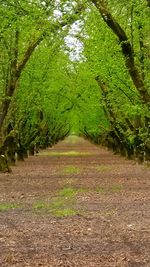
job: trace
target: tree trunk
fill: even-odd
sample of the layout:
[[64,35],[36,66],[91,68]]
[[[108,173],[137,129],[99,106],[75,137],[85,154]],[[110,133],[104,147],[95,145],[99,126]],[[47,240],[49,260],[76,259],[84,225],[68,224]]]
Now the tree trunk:
[[34,156],[35,154],[35,145],[31,143],[29,149],[29,154],[30,156]]
[[1,105],[0,112],[0,131],[1,131],[4,120],[8,112],[9,107],[11,102],[12,97],[16,89],[17,83],[20,77],[22,72],[26,65],[26,64],[31,56],[36,47],[38,46],[43,39],[43,35],[40,36],[36,41],[31,44],[30,44],[25,53],[23,59],[19,64],[18,61],[18,52],[16,46],[17,46],[18,38],[18,32],[16,35],[16,39],[14,51],[14,58],[11,64],[11,75],[8,84],[6,88],[6,92],[5,97]]
[[102,92],[103,105],[105,113],[110,123],[112,131],[113,131],[114,145],[113,150],[117,152],[119,147],[119,149],[121,149],[123,141],[125,141],[124,137],[119,130],[116,124],[116,117],[113,111],[112,105],[111,104],[108,98],[108,90],[106,84],[102,81],[100,77],[99,76],[94,80],[96,80]]
[[11,168],[9,167],[8,162],[6,156],[1,154],[0,157],[0,172],[11,172]]

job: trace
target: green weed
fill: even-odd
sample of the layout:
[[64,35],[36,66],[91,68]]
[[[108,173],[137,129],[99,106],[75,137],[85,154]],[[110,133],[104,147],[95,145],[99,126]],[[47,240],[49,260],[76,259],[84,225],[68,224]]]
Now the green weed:
[[66,187],[65,187],[58,192],[59,195],[64,197],[67,198],[71,198],[75,197],[75,195],[84,193],[89,191],[89,189],[83,188],[82,187],[80,188]]
[[52,209],[59,209],[65,206],[66,202],[65,203],[64,199],[61,199],[60,198],[53,200],[53,201],[51,205]]
[[49,212],[55,216],[57,217],[61,217],[72,216],[78,214],[79,212],[73,208],[76,202],[75,195],[76,197],[76,194],[85,192],[85,189],[83,188],[76,189],[76,188],[69,187],[65,187],[63,188],[57,192],[58,197],[53,197],[49,203],[41,200],[33,204],[33,209],[35,209],[37,211],[44,211]]
[[67,199],[63,197],[58,197],[60,198],[54,198],[51,203],[43,202],[45,201],[40,201],[34,204],[33,205],[33,209],[35,209],[37,211],[42,211],[49,212],[55,216],[57,217],[61,217],[72,216],[76,214],[77,212],[72,208],[69,206],[73,205],[74,202],[67,198]]
[[58,192],[59,195],[64,197],[67,198],[71,198],[75,196],[77,192],[77,189],[70,187],[65,187]]
[[46,210],[50,208],[51,207],[47,204],[49,203],[44,202],[41,200],[42,201],[37,201],[37,202],[33,204],[33,208],[36,210],[44,210],[45,209]]
[[63,169],[62,173],[63,171],[63,174],[78,174],[79,172],[79,168],[74,166],[67,166]]
[[0,203],[0,212],[8,211],[8,210],[20,208],[21,206],[21,205],[14,203]]
[[52,214],[57,217],[61,217],[60,218],[62,217],[73,216],[77,214],[77,211],[73,209],[69,208],[65,208],[63,209],[54,209],[52,210]]

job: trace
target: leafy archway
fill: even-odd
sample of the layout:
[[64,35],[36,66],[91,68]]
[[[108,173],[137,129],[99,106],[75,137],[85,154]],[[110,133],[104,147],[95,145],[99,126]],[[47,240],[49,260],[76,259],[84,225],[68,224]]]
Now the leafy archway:
[[149,108],[150,96],[149,82],[150,78],[149,71],[150,54],[149,37],[149,1],[127,1],[125,5],[119,1],[69,1],[19,1],[11,0],[1,4],[0,10],[3,17],[0,18],[1,26],[0,34],[1,38],[0,44],[1,56],[1,72],[0,95],[1,99],[0,118],[1,141],[2,169],[8,169],[7,160],[11,163],[15,162],[17,153],[19,159],[24,159],[29,150],[32,155],[40,147],[46,147],[55,143],[72,133],[89,138],[93,141],[104,145],[130,158],[137,158],[141,160],[148,160],[150,156],[150,112]]

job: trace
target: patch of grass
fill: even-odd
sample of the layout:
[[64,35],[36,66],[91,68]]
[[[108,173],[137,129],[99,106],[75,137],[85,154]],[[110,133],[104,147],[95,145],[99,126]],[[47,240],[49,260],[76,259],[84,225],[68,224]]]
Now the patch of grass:
[[109,166],[102,165],[98,165],[94,167],[96,168],[95,169],[99,172],[106,172],[111,171],[112,168]]
[[63,152],[59,151],[61,152],[57,151],[59,152],[51,151],[43,151],[39,153],[39,155],[48,156],[85,156],[89,155],[89,156],[93,154],[86,152],[71,151]]
[[63,169],[62,173],[63,171],[63,174],[78,174],[79,172],[79,168],[74,166],[67,166]]
[[72,198],[76,196],[74,195],[85,193],[89,191],[89,189],[85,188],[80,187],[82,188],[65,187],[59,191],[59,195],[60,195],[66,198]]
[[66,203],[64,200],[64,199],[57,198],[57,199],[54,200],[54,198],[52,204],[51,205],[52,209],[58,209],[64,207]]
[[62,208],[67,206],[71,206],[75,204],[75,200],[74,197],[64,197],[60,196],[56,198],[53,198],[51,205],[51,207],[55,209],[56,208]]
[[0,212],[8,211],[9,210],[14,209],[21,208],[21,205],[14,203],[0,203]]
[[75,216],[73,215],[80,214],[78,213],[80,212],[73,208],[76,202],[75,195],[76,197],[76,194],[85,192],[86,189],[82,188],[65,187],[63,188],[57,192],[58,196],[57,197],[53,197],[49,203],[45,201],[40,200],[33,204],[33,209],[35,209],[37,211],[42,211],[49,212],[55,216],[58,217]]
[[44,211],[52,214],[57,217],[61,217],[72,216],[77,214],[77,211],[75,210],[71,207],[74,203],[75,202],[67,198],[63,197],[58,197],[60,198],[54,198],[51,203],[48,203],[44,201],[39,201],[34,204],[33,205],[33,209],[35,209],[37,211]]
[[76,194],[78,190],[76,188],[70,187],[65,187],[58,192],[59,195],[64,197],[67,198],[73,198]]
[[52,210],[52,214],[57,217],[61,217],[60,218],[62,217],[73,216],[77,214],[78,212],[76,210],[69,208],[65,208],[63,209],[54,209]]
[[45,202],[41,200],[42,201],[37,201],[37,202],[33,204],[33,208],[36,210],[44,210],[45,208],[45,210],[50,208],[49,207],[48,203]]

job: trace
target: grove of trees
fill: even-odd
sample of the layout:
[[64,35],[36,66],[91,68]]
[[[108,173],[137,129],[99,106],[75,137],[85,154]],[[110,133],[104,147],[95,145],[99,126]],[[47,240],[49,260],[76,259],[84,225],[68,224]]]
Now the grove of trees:
[[45,148],[54,144],[71,134],[83,136],[96,143],[106,146],[114,151],[130,159],[135,159],[141,162],[150,160],[150,34],[150,0],[126,0],[122,1],[116,0],[80,0],[75,1],[57,0],[0,0],[0,126],[0,171],[10,171],[10,164],[15,164],[16,159],[23,160],[29,154],[33,155],[38,148]]

